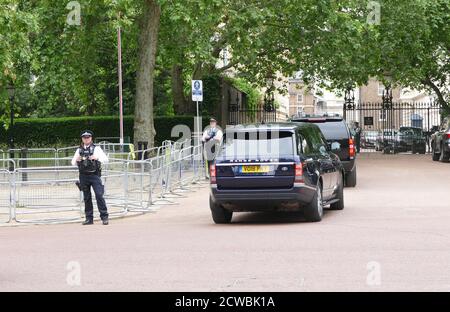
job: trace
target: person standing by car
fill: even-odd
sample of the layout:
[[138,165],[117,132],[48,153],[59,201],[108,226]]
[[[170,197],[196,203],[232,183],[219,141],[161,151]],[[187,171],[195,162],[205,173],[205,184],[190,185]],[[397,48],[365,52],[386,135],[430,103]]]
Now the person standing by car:
[[109,217],[106,204],[104,197],[104,187],[101,180],[101,165],[108,162],[108,158],[100,147],[93,144],[93,132],[89,130],[85,130],[81,134],[82,141],[72,160],[72,165],[78,167],[79,171],[79,187],[83,194],[85,205],[85,213],[86,219],[83,225],[92,225],[94,217],[93,212],[93,206],[91,188],[92,187],[94,191],[98,208],[103,225],[109,225],[108,217]]
[[354,133],[355,137],[356,149],[357,153],[360,153],[361,141],[361,133],[362,131],[359,125],[359,122],[355,122],[354,127]]
[[206,128],[203,134],[202,139],[203,144],[204,148],[204,154],[206,167],[207,177],[209,174],[209,163],[214,160],[215,150],[216,152],[216,146],[222,142],[223,134],[222,129],[217,125],[217,119],[211,118],[209,127]]

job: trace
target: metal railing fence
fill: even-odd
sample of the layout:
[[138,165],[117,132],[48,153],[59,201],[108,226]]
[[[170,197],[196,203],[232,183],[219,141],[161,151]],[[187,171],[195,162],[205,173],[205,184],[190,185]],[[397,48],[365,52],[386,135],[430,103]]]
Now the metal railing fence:
[[[102,181],[105,187],[105,197],[110,215],[120,217],[132,213],[144,213],[154,211],[164,204],[176,204],[173,200],[196,190],[193,186],[205,177],[202,145],[192,146],[190,140],[181,142],[165,141],[161,146],[137,151],[129,144],[127,152],[117,144],[112,144],[104,142],[100,144],[109,157],[109,162],[102,167]],[[0,223],[31,223],[35,224],[77,222],[84,220],[84,207],[83,196],[75,184],[79,179],[78,169],[70,164],[77,147],[54,149],[25,149],[4,151],[0,151]],[[12,159],[7,157],[14,154]]]

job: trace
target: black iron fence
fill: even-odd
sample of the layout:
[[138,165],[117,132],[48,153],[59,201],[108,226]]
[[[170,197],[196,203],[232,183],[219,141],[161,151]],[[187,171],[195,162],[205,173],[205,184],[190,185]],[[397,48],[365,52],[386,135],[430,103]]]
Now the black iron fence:
[[229,124],[232,125],[244,124],[255,123],[269,123],[277,121],[277,110],[268,111],[262,108],[259,109],[230,109],[229,114]]
[[[354,132],[356,143],[361,151],[381,151],[387,153],[407,152],[418,153],[430,152],[430,147],[429,143],[431,134],[435,132],[441,121],[442,115],[442,110],[440,105],[435,102],[414,102],[394,103],[386,101],[381,103],[346,103],[344,106],[344,116],[349,126]],[[360,131],[354,131],[359,127]]]

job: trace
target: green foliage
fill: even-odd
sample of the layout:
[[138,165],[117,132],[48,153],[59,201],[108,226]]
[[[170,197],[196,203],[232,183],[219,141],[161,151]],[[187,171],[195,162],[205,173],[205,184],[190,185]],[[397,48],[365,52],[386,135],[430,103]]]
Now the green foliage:
[[201,105],[201,111],[203,115],[206,115],[214,113],[214,110],[221,104],[222,100],[221,96],[222,94],[222,86],[221,82],[222,78],[217,74],[213,74],[203,77],[204,91],[204,100]]
[[[79,135],[82,130],[90,129],[94,132],[96,137],[119,137],[119,121],[118,117],[108,116],[101,116],[99,117],[77,117],[55,118],[32,118],[16,119],[14,126],[14,138],[16,147],[59,147],[79,145]],[[175,116],[171,117],[155,117],[155,127],[157,130],[156,145],[168,139],[176,140],[179,138],[171,138],[171,132],[174,126],[179,125],[187,125],[193,131],[194,117],[190,116]],[[124,132],[126,136],[130,136],[131,142],[133,141],[133,116],[124,116]],[[8,133],[4,128],[0,126],[0,146],[6,149],[7,143]],[[202,126],[204,127],[209,123],[208,118],[204,118]]]
[[256,88],[251,84],[249,82],[242,78],[235,78],[233,79],[228,79],[228,80],[231,84],[232,85],[239,90],[247,94],[247,109],[256,109],[258,105],[262,100],[262,95],[257,88]]
[[[290,76],[301,69],[306,82],[314,82],[332,89],[341,89],[366,83],[373,75],[384,81],[388,76],[393,84],[442,93],[443,100],[450,101],[450,2],[446,0],[381,0],[381,25],[368,24],[368,0],[284,0],[270,1],[248,0],[160,0],[161,20],[154,86],[155,114],[160,115],[174,115],[171,69],[175,64],[182,67],[185,95],[190,94],[190,79],[197,78],[205,80],[205,104],[202,110],[207,113],[220,102],[220,80],[227,68],[233,68],[239,79],[232,79],[232,84],[248,94],[249,108],[254,107],[260,98],[256,87],[265,86],[267,77],[274,75]],[[122,27],[125,114],[133,114],[136,89],[136,70],[138,62],[138,46],[139,22],[144,2],[129,0],[81,0],[81,26],[67,26],[67,1],[55,0],[0,0],[0,122],[8,123],[9,103],[5,90],[7,84],[13,82],[16,87],[16,117],[76,116],[85,115],[110,115],[118,113],[117,60],[117,26]],[[228,50],[228,66],[221,62],[224,49]]]
[[[33,69],[33,73],[37,78],[32,94],[33,111],[30,116],[74,116],[86,114],[109,114],[118,112],[117,64],[117,27],[119,23],[118,14],[124,7],[111,0],[85,0],[79,1],[81,5],[81,26],[69,26],[66,22],[68,11],[65,3],[58,0],[45,0],[29,9],[37,13],[39,24],[41,28],[32,44],[32,49],[36,52],[34,56],[36,65]],[[131,113],[133,104],[131,94],[134,94],[134,82],[133,71],[135,67],[134,56],[136,52],[135,31],[132,24],[126,22],[136,14],[134,10],[129,10],[120,18],[120,24],[123,28],[124,74],[125,96],[124,100],[126,113]]]

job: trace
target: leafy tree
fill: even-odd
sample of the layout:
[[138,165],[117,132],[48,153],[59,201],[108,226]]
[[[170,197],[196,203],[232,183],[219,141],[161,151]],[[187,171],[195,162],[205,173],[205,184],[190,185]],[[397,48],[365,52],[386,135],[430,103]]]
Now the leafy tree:
[[5,116],[5,113],[9,113],[9,103],[5,90],[8,85],[13,85],[17,90],[23,86],[27,86],[30,82],[30,74],[28,70],[32,57],[32,51],[30,48],[30,39],[31,33],[37,29],[35,15],[29,12],[22,10],[26,2],[18,0],[0,0],[0,117],[2,122],[8,126],[8,120]]
[[143,0],[143,9],[139,20],[140,30],[138,42],[139,47],[138,58],[138,65],[137,69],[135,106],[134,121],[134,137],[135,143],[142,142],[147,142],[148,146],[152,147],[154,143],[154,139],[156,132],[154,126],[154,97],[154,88],[153,84],[154,80],[156,57],[158,45],[158,38],[160,23],[161,11],[161,7],[157,0]]
[[450,2],[443,0],[428,1],[422,0],[400,1],[383,0],[382,22],[379,27],[379,44],[381,57],[379,66],[380,72],[388,74],[394,83],[435,93],[439,101],[448,111],[450,99]]

